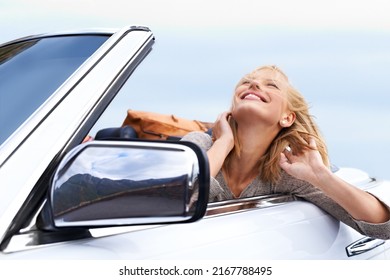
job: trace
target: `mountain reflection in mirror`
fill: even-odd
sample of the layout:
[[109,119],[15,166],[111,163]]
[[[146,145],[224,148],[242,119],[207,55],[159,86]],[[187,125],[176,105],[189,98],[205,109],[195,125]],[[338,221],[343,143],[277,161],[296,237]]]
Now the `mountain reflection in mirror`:
[[193,151],[180,148],[158,148],[130,146],[100,146],[90,145],[80,151],[61,168],[57,174],[56,183],[52,193],[53,213],[55,219],[67,222],[89,221],[99,219],[122,219],[138,217],[148,217],[152,216],[159,217],[183,217],[191,215],[190,202],[195,194],[194,181],[198,173],[198,167],[197,158]]

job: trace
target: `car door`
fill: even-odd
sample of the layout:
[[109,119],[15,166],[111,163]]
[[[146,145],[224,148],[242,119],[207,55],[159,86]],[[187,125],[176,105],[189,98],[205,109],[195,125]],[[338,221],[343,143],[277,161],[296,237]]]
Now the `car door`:
[[[213,203],[209,204],[206,216],[200,221],[190,224],[133,228],[131,232],[114,237],[107,236],[102,239],[89,242],[87,247],[98,244],[105,244],[97,247],[108,249],[114,258],[123,259],[165,259],[210,260],[235,259],[246,260],[266,259],[279,260],[297,259],[304,260],[311,259],[324,260],[385,259],[385,241],[372,239],[363,236],[354,230],[338,221],[311,203],[303,201],[294,201],[284,195],[271,195],[273,196],[258,197]],[[107,234],[108,230],[96,230],[95,234]]]
[[[248,260],[270,259],[275,260],[305,260],[309,259],[328,260],[381,259],[386,258],[383,241],[373,243],[376,247],[353,256],[348,256],[347,247],[356,241],[366,238],[334,219],[315,206],[308,202],[300,201],[278,202],[279,198],[284,201],[285,197],[273,197],[252,198],[242,201],[226,202],[216,205],[210,204],[207,216],[198,222],[187,224],[159,225],[105,228],[91,230],[91,237],[78,240],[56,243],[43,247],[38,246],[33,250],[22,250],[8,257],[12,259],[76,259],[110,259],[117,260],[121,259],[134,260],[146,259],[215,260],[227,260],[231,259]],[[247,206],[257,204],[254,208]]]

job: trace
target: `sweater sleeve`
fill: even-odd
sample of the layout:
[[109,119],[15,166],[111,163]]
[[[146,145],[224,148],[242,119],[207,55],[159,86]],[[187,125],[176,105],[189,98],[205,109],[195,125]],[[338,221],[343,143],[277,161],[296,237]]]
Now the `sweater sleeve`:
[[211,147],[213,143],[212,140],[211,136],[208,134],[203,132],[193,131],[195,132],[191,132],[182,137],[181,141],[187,141],[192,142],[196,144],[202,148],[203,150],[208,151]]
[[[276,192],[292,193],[296,197],[309,201],[322,209],[340,221],[355,229],[361,234],[375,238],[382,239],[390,239],[390,220],[386,222],[375,224],[357,220],[355,219],[343,208],[319,189],[304,181],[299,180],[291,176],[284,172],[280,181],[275,187]],[[390,209],[388,205],[377,197],[388,209]]]

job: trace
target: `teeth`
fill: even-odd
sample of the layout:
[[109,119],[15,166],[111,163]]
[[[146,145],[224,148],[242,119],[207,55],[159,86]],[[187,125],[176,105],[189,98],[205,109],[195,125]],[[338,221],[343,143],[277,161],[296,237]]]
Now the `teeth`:
[[254,99],[261,100],[261,98],[256,95],[252,94],[247,94],[249,95],[246,95],[244,99],[248,99],[246,98],[250,99]]

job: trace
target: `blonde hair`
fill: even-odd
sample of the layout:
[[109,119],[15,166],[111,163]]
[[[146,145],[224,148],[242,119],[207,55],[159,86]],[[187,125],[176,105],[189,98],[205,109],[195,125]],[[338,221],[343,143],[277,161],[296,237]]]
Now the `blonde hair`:
[[[274,139],[264,155],[259,160],[259,167],[260,179],[266,182],[275,183],[281,178],[281,169],[279,165],[280,155],[288,145],[294,154],[300,154],[306,149],[312,149],[308,143],[310,137],[314,137],[319,152],[325,165],[329,167],[329,162],[327,150],[325,142],[313,118],[309,112],[309,107],[303,96],[288,82],[288,77],[277,67],[272,65],[270,66],[264,66],[257,68],[250,73],[246,77],[258,71],[268,69],[276,72],[284,77],[288,83],[287,94],[287,105],[289,110],[295,113],[296,118],[293,124],[289,127],[282,128]],[[239,156],[241,148],[237,134],[237,124],[232,117],[230,121],[234,136],[235,144],[234,148],[227,158],[224,164],[228,164],[231,154],[234,153]]]

